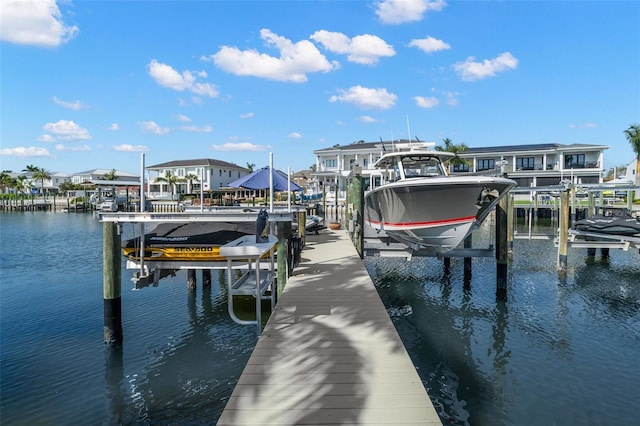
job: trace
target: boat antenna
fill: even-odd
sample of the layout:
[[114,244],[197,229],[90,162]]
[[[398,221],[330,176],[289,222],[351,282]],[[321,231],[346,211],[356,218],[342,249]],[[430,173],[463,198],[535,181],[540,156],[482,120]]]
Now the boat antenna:
[[407,125],[407,127],[409,143],[411,144],[411,134],[409,120],[408,114],[406,117]]
[[383,137],[379,137],[382,144],[382,151],[385,152],[386,152],[386,150],[383,139],[381,138]]

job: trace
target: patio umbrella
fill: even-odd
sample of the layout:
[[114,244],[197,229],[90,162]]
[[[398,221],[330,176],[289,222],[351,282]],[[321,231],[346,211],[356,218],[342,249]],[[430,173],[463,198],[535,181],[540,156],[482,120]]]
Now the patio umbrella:
[[[246,176],[240,178],[228,184],[229,187],[238,188],[242,188],[254,190],[263,190],[270,189],[270,167],[268,166],[257,170]],[[301,187],[288,179],[287,175],[280,171],[275,169],[271,169],[271,174],[273,181],[273,191],[304,191]]]

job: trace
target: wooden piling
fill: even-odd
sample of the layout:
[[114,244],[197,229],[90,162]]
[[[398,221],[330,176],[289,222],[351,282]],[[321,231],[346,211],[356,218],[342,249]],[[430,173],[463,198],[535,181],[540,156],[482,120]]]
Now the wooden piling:
[[569,190],[560,191],[559,227],[558,238],[559,236],[558,252],[557,267],[558,271],[566,271],[567,265],[568,241],[569,215]]
[[347,216],[351,219],[352,227],[350,230],[351,234],[351,238],[358,253],[362,260],[364,257],[364,197],[362,171],[361,167],[355,167],[352,172],[349,184],[349,188],[348,192],[349,196],[348,205],[352,208],[347,212]]
[[206,288],[210,288],[211,286],[211,270],[209,269],[203,269],[202,272],[202,283],[203,289]]
[[187,288],[190,290],[195,290],[197,285],[196,270],[194,269],[188,269],[187,272]]
[[496,247],[496,297],[500,300],[505,300],[507,293],[507,283],[508,251],[507,247],[508,209],[508,197],[503,197],[497,205],[495,209],[496,223],[495,233]]
[[[471,281],[472,273],[472,257],[465,257],[463,263],[464,261],[464,269],[463,280],[465,288],[469,286]],[[468,249],[472,248],[472,234],[469,234],[464,241],[464,249]]]
[[122,342],[123,338],[122,322],[121,283],[121,237],[118,231],[118,224],[114,222],[103,222],[103,288],[104,310],[104,342],[108,344],[117,344]]
[[516,217],[516,212],[514,206],[515,204],[514,199],[514,195],[510,193],[504,198],[507,198],[507,211],[506,209],[507,217],[507,253],[513,253],[514,231],[515,229],[514,225]]
[[278,240],[277,245],[277,297],[280,297],[285,286],[289,275],[289,244],[292,234],[291,221],[279,221],[277,224],[277,236]]

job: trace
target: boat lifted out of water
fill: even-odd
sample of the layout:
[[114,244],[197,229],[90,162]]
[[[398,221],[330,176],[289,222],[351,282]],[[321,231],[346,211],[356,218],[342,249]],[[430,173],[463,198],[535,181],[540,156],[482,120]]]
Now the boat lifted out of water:
[[391,238],[415,250],[426,250],[436,254],[445,253],[454,249],[485,219],[502,197],[506,195],[517,182],[506,178],[477,175],[449,176],[443,163],[455,155],[451,153],[427,149],[430,144],[418,143],[396,145],[393,152],[386,153],[376,162],[375,167],[381,171],[382,184],[365,194],[365,221],[376,230],[383,231]]
[[[171,222],[167,223],[160,223],[152,230],[145,234],[144,241],[144,260],[151,261],[219,261],[226,260],[220,253],[220,246],[246,235],[254,235],[256,230],[256,224],[252,222],[190,222],[186,223]],[[125,241],[123,248],[123,255],[130,260],[140,260],[141,240],[139,236]]]

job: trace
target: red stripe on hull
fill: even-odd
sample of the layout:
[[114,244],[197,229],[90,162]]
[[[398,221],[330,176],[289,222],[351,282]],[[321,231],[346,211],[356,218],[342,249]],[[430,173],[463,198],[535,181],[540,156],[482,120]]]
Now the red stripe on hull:
[[[440,220],[436,221],[414,222],[403,222],[399,223],[383,222],[383,226],[403,227],[407,228],[426,227],[430,227],[463,223],[465,223],[473,220],[477,217],[473,216],[469,216],[461,218]],[[380,225],[380,221],[370,220],[368,221],[372,224]]]

